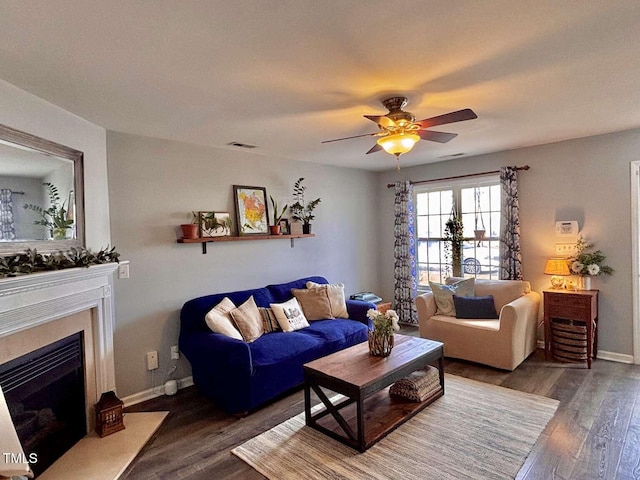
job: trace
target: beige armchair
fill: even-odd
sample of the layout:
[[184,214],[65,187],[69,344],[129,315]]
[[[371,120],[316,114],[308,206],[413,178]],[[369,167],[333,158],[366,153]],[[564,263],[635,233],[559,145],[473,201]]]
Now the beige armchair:
[[[458,319],[450,316],[436,315],[436,304],[431,292],[420,295],[416,298],[420,337],[444,342],[444,356],[471,361],[507,370],[513,370],[533,352],[537,345],[537,332],[540,321],[540,294],[531,290],[529,282],[514,280],[489,280],[475,279],[475,296],[493,295],[498,319]],[[461,278],[449,278],[446,283],[453,283]]]

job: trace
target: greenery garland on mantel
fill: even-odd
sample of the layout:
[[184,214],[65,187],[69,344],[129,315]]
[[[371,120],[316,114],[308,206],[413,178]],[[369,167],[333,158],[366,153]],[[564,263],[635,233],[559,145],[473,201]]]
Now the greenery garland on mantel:
[[116,251],[115,247],[109,248],[108,247],[95,253],[82,248],[73,248],[68,251],[49,254],[40,254],[34,249],[27,249],[24,253],[7,256],[0,258],[0,278],[13,277],[42,272],[82,267],[86,267],[114,262],[119,263],[120,254]]

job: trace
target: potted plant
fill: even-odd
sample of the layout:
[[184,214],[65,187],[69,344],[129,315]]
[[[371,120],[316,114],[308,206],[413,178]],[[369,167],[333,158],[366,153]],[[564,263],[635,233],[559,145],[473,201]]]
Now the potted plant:
[[270,231],[272,235],[281,235],[281,229],[280,222],[282,218],[288,207],[289,206],[285,204],[280,213],[278,213],[279,209],[277,203],[271,195],[270,199],[273,209],[273,225],[270,226]]
[[188,239],[193,239],[198,238],[198,216],[195,212],[191,212],[191,215],[188,217],[191,219],[191,223],[180,224],[182,230],[182,234],[183,238]]
[[54,240],[62,240],[70,237],[71,231],[74,221],[70,216],[64,202],[60,206],[60,199],[57,187],[51,183],[45,181],[44,185],[48,191],[50,207],[46,210],[39,206],[31,204],[24,204],[24,208],[35,212],[43,218],[33,222],[37,225],[42,225],[48,228],[51,236]]
[[484,224],[483,215],[481,208],[480,194],[480,190],[476,188],[476,194],[477,204],[475,218],[475,222],[474,239],[478,241],[477,246],[481,246],[481,242],[485,239],[486,229]]
[[463,236],[463,224],[461,218],[460,219],[454,211],[445,224],[444,238],[447,242],[445,245],[445,252],[446,256],[451,262],[453,270],[453,276],[458,277],[462,276],[462,250],[464,237]]
[[295,201],[291,206],[290,209],[293,219],[303,223],[303,234],[311,234],[311,221],[316,217],[312,214],[314,210],[321,201],[322,199],[318,198],[307,203],[305,203],[304,195],[306,188],[302,183],[304,180],[303,176],[295,182],[294,187],[293,194]]

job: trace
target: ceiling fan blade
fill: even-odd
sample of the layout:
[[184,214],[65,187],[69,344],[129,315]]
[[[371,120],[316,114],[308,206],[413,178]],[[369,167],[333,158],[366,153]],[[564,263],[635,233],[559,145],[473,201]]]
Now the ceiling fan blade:
[[415,122],[413,122],[417,125],[422,129],[427,128],[434,126],[441,125],[463,121],[469,120],[477,118],[477,115],[470,109],[465,109],[453,112]]
[[459,134],[451,133],[441,132],[426,130],[422,130],[417,132],[421,139],[441,143],[446,143],[455,138]]
[[368,154],[374,153],[378,151],[382,150],[382,148],[379,144],[375,144],[370,150],[365,153]]
[[359,135],[347,137],[335,139],[323,141],[320,143],[328,143],[345,140],[356,138],[371,136],[375,136],[379,134],[379,132],[374,132],[376,133],[372,133]]
[[364,115],[364,117],[376,123],[380,126],[386,128],[397,127],[397,126],[396,122],[386,116],[382,115]]

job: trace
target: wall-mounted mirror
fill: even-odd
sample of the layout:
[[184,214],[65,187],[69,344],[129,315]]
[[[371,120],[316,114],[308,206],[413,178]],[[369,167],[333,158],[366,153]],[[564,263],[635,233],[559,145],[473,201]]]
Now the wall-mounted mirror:
[[20,253],[30,248],[43,254],[85,246],[84,230],[83,153],[73,149],[0,124],[0,256]]

